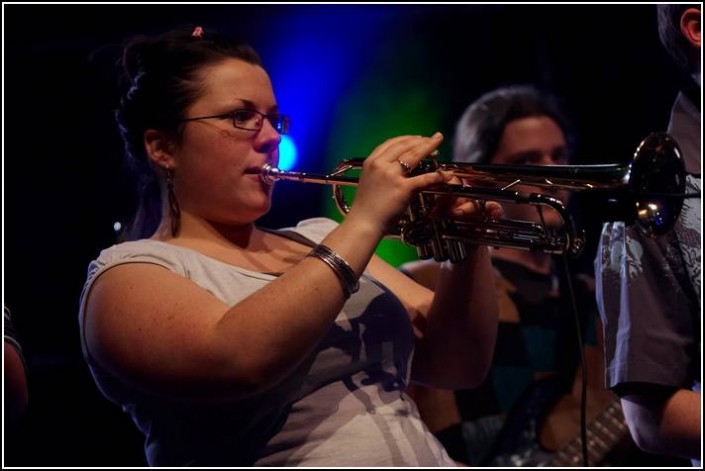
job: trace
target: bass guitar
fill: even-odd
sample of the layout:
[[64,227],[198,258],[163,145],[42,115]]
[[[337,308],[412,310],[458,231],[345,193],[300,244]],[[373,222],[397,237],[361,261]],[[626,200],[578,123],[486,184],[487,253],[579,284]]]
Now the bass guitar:
[[[583,466],[582,438],[579,432],[566,444],[556,450],[550,450],[540,444],[541,428],[557,401],[564,393],[559,387],[558,378],[550,377],[536,381],[522,396],[507,417],[504,426],[483,465],[495,467],[541,466],[564,467]],[[605,458],[624,438],[628,433],[619,399],[615,398],[608,403],[595,417],[586,424],[588,466],[600,466]]]

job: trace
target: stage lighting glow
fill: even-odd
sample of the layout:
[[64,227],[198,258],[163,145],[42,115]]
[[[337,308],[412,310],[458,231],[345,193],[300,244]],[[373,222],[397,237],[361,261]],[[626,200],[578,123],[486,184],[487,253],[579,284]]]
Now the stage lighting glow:
[[283,135],[285,136],[281,136],[281,141],[279,145],[279,160],[278,167],[283,170],[290,170],[294,168],[296,163],[297,157],[297,150],[296,145],[292,139],[288,136]]

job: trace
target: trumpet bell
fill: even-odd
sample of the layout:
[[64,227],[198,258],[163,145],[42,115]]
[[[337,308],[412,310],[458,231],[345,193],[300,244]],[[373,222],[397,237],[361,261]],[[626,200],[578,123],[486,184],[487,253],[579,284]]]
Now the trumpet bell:
[[683,205],[683,196],[686,184],[685,167],[682,157],[681,151],[673,137],[665,133],[654,133],[644,139],[637,149],[631,165],[629,183],[629,190],[632,195],[636,195],[635,202],[634,219],[642,232],[652,237],[664,235],[672,228],[679,215]]

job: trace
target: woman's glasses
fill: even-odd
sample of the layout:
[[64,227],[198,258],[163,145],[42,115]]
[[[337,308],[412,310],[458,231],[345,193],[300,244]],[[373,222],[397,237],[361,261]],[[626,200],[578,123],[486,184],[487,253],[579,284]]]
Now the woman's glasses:
[[288,117],[277,113],[265,114],[252,109],[239,109],[223,114],[197,117],[184,119],[183,121],[192,121],[208,119],[230,119],[235,128],[251,131],[259,131],[263,126],[265,119],[268,120],[274,129],[281,134],[285,134],[289,131],[290,121]]

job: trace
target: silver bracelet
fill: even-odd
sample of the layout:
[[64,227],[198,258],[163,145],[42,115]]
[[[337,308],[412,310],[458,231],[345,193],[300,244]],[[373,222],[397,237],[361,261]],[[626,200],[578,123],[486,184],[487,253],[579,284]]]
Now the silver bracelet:
[[334,251],[325,245],[319,244],[307,255],[318,258],[329,266],[340,280],[344,293],[346,299],[359,290],[359,282],[358,277],[350,265]]

